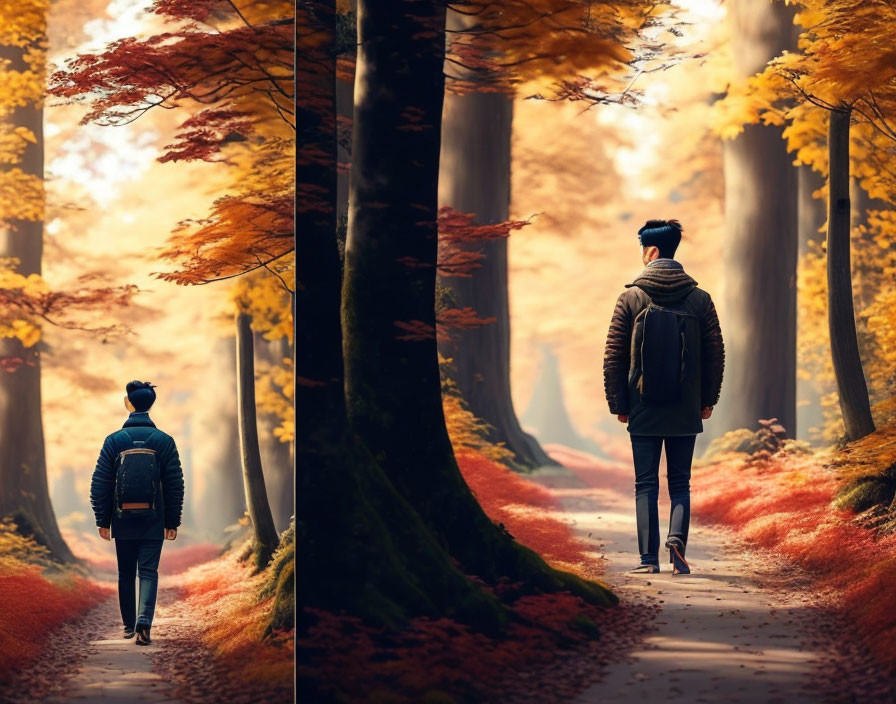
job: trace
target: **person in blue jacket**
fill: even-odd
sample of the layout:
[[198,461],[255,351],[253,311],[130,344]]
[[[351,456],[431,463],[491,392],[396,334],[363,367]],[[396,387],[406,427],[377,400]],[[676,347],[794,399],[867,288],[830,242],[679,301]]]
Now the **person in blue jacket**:
[[[118,594],[125,639],[136,635],[137,645],[151,644],[150,634],[157,593],[159,560],[164,539],[175,540],[181,520],[184,495],[183,475],[176,444],[171,436],[157,428],[149,416],[149,410],[156,398],[155,386],[148,382],[132,381],[126,385],[125,407],[131,412],[121,429],[105,437],[91,481],[90,498],[100,537],[106,540],[115,539],[118,568]],[[153,483],[155,495],[145,503],[116,505],[116,486],[122,476],[119,472],[122,451],[154,449],[160,482]],[[135,582],[139,572],[139,606],[135,593]]]

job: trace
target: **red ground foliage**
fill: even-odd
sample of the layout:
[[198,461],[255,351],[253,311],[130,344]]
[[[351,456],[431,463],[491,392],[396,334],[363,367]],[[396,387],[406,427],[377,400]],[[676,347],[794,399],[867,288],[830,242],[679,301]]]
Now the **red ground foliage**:
[[275,632],[271,638],[262,638],[266,622],[265,614],[273,607],[273,597],[261,600],[255,598],[265,574],[252,575],[249,565],[238,560],[238,550],[234,549],[215,560],[192,567],[173,581],[180,590],[179,607],[189,614],[193,624],[200,628],[202,644],[213,652],[216,659],[227,668],[229,678],[238,683],[265,682],[291,691],[293,672],[293,649],[292,632]]
[[881,665],[896,673],[896,552],[896,534],[878,536],[855,521],[852,512],[833,508],[830,504],[843,478],[811,455],[776,455],[766,462],[751,465],[741,457],[695,468],[692,483],[692,512],[698,520],[728,525],[755,545],[768,549],[805,569],[815,589],[857,629],[850,637],[860,637]]
[[473,452],[464,452],[457,455],[458,464],[469,487],[488,516],[494,521],[502,523],[516,540],[539,553],[548,562],[564,569],[573,571],[589,578],[597,578],[592,561],[596,558],[586,555],[587,544],[575,537],[568,524],[550,513],[552,509],[559,509],[557,502],[549,490],[528,480],[499,463]]
[[169,575],[179,574],[196,565],[203,564],[215,559],[221,552],[221,547],[217,544],[206,542],[191,545],[175,546],[169,542],[163,547],[159,565],[160,574]]
[[[526,595],[507,604],[510,622],[506,636],[492,639],[452,620],[416,618],[398,635],[365,625],[360,620],[315,609],[305,609],[297,640],[299,693],[304,701],[412,702],[437,701],[566,702],[596,678],[609,653],[621,651],[637,638],[649,619],[640,607],[621,605],[609,610],[593,606],[568,593]],[[463,476],[489,518],[502,524],[519,542],[539,552],[550,564],[594,580],[600,573],[600,560],[560,517],[559,505],[550,490],[473,451],[459,451],[457,458]],[[519,585],[502,585],[493,589],[471,576],[483,588],[508,601]]]
[[[506,638],[491,639],[449,619],[413,619],[409,627],[398,636],[391,637],[352,618],[310,608],[302,615],[310,622],[297,639],[297,675],[300,700],[310,702],[386,702],[393,703],[486,701],[507,703],[529,701],[541,704],[570,701],[575,695],[600,676],[600,665],[608,660],[607,654],[628,648],[639,636],[646,620],[638,608],[621,605],[609,610],[591,606],[568,592],[520,597],[509,609],[513,620]],[[595,624],[609,637],[594,638]]]
[[15,560],[3,559],[0,563],[0,680],[6,679],[11,673],[39,655],[46,644],[48,631],[66,621],[78,617],[103,599],[111,595],[112,591],[81,577],[47,577],[39,566],[24,564]]

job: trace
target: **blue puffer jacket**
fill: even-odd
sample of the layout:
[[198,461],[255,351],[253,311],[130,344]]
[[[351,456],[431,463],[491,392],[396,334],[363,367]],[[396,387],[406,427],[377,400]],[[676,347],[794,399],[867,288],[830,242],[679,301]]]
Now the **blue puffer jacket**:
[[184,493],[183,475],[178,453],[174,440],[170,435],[158,430],[146,411],[131,413],[122,427],[127,430],[133,440],[144,440],[156,430],[151,447],[157,451],[160,467],[160,485],[157,490],[155,504],[158,508],[155,517],[118,519],[113,510],[113,494],[115,478],[115,461],[119,452],[133,446],[121,441],[114,433],[106,437],[92,477],[90,492],[90,499],[98,527],[110,527],[112,537],[122,539],[164,539],[164,529],[180,527]]

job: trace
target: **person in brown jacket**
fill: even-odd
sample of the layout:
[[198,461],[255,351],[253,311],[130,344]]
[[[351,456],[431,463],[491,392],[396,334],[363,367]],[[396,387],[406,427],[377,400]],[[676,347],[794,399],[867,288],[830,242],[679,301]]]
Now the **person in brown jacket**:
[[691,572],[685,558],[690,512],[690,476],[695,440],[719,399],[724,365],[724,346],[718,318],[710,295],[700,288],[673,257],[681,239],[682,227],[677,220],[649,220],[638,232],[644,269],[617,299],[609,329],[604,358],[605,391],[610,412],[627,425],[633,447],[637,527],[640,563],[632,572],[659,572],[658,471],[662,449],[665,445],[668,484],[671,503],[669,531],[665,545],[669,550],[674,574]]

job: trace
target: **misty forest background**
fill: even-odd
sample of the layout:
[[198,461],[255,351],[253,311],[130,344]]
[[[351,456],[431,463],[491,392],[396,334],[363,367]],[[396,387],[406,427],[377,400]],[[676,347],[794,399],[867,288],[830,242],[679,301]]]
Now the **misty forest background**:
[[[366,693],[374,682],[411,700],[427,691],[454,694],[460,683],[488,696],[511,696],[499,676],[507,657],[522,671],[545,654],[545,643],[519,624],[574,640],[618,600],[581,556],[562,555],[565,539],[522,509],[539,503],[519,477],[580,451],[594,458],[631,458],[624,429],[606,410],[601,361],[612,306],[621,290],[641,269],[636,232],[647,218],[678,218],[685,227],[677,258],[716,302],[727,348],[722,399],[697,447],[727,481],[696,486],[718,499],[703,517],[749,530],[749,536],[799,562],[816,561],[857,511],[864,522],[850,540],[876,540],[894,529],[894,223],[894,53],[886,35],[895,10],[888,3],[851,0],[616,2],[307,2],[299,7],[298,357],[300,568],[300,680],[311,698]],[[876,543],[870,562],[846,557],[863,589],[842,598],[857,610],[891,563],[891,543]],[[428,650],[451,621],[453,661]],[[889,617],[870,629],[882,654],[896,627]],[[364,649],[348,655],[364,623]],[[794,520],[801,535],[771,530]],[[889,607],[876,601],[868,609],[878,617]],[[427,677],[402,678],[419,665]],[[571,594],[578,606],[558,607]],[[836,547],[852,556],[847,539]]]

